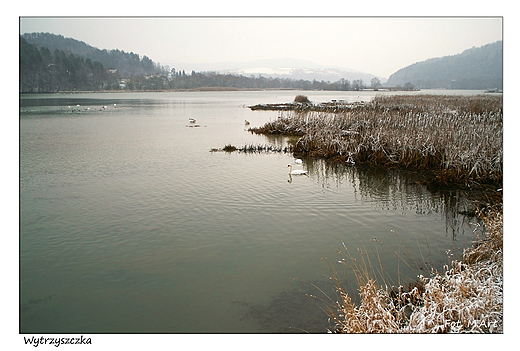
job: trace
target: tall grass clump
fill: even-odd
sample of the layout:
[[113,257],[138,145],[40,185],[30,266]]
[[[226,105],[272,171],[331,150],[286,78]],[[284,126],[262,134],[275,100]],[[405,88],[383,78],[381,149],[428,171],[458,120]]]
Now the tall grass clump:
[[486,229],[485,236],[464,252],[461,261],[454,261],[441,272],[433,272],[429,278],[419,274],[417,284],[391,289],[385,286],[377,286],[376,281],[367,269],[359,269],[360,265],[356,263],[353,268],[358,278],[358,297],[348,293],[342,287],[337,276],[334,277],[339,295],[335,308],[330,310],[330,315],[335,324],[333,331],[337,333],[503,333],[503,298],[502,211],[495,209],[480,217]]
[[339,110],[339,112],[291,111],[282,115],[276,120],[268,123],[262,127],[251,129],[254,133],[296,135],[301,136],[293,151],[304,155],[331,158],[352,163],[435,170],[435,181],[439,183],[458,182],[468,184],[475,182],[484,183],[502,183],[503,151],[502,142],[503,124],[502,97],[482,95],[472,96],[426,95],[386,96],[376,96],[371,102],[354,109]]
[[295,103],[311,103],[307,96],[305,95],[297,95],[294,100]]

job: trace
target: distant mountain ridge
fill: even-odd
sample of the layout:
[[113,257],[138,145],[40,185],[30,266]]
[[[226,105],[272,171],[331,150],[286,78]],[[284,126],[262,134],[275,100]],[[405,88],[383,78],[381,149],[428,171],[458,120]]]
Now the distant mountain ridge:
[[457,55],[434,58],[412,64],[399,70],[390,76],[386,84],[384,79],[371,74],[342,67],[323,66],[310,61],[291,58],[284,58],[243,62],[226,62],[207,64],[179,64],[171,69],[154,62],[149,58],[132,52],[128,53],[118,49],[110,50],[96,48],[75,39],[49,33],[27,33],[20,36],[20,92],[50,92],[64,90],[103,90],[126,89],[134,90],[183,89],[191,89],[201,87],[222,87],[246,89],[277,89],[359,90],[368,87],[381,87],[381,82],[386,87],[397,87],[426,89],[431,88],[462,89],[502,89],[503,76],[502,53],[502,41],[467,50]]
[[266,77],[299,80],[299,79],[325,81],[335,82],[341,79],[346,79],[351,81],[358,80],[362,80],[367,83],[373,78],[378,78],[384,83],[387,79],[376,75],[344,67],[330,66],[321,65],[311,61],[285,57],[273,59],[256,60],[245,62],[223,62],[207,64],[201,64],[179,63],[174,66],[183,69],[208,72],[213,71],[228,74],[238,74],[248,76],[261,76]]
[[404,85],[409,82],[416,87],[422,89],[435,88],[458,89],[502,89],[503,85],[503,45],[502,40],[479,47],[474,47],[464,51],[461,54],[428,59],[403,68],[391,75],[385,85],[391,87]]

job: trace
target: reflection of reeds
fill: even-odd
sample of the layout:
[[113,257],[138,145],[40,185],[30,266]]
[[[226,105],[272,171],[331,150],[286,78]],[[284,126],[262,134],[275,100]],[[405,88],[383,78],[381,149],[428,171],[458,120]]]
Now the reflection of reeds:
[[335,273],[332,278],[336,284],[339,298],[336,304],[336,310],[329,310],[331,318],[335,323],[334,332],[345,333],[501,333],[503,329],[502,317],[503,313],[502,288],[503,267],[502,248],[502,210],[494,210],[481,217],[487,231],[486,237],[480,239],[472,248],[465,250],[462,261],[453,261],[450,267],[445,266],[444,272],[434,272],[429,279],[420,274],[418,284],[409,285],[406,289],[401,286],[391,289],[386,286],[378,286],[374,274],[377,270],[364,259],[358,261],[350,259],[352,269],[356,275],[359,294],[359,302],[354,301],[352,295],[345,291]]
[[454,241],[460,235],[464,235],[466,225],[475,215],[476,209],[483,203],[488,203],[487,199],[482,199],[479,193],[462,188],[449,188],[433,189],[423,182],[429,174],[394,168],[374,167],[353,167],[343,163],[329,162],[323,159],[309,158],[304,158],[305,168],[312,179],[323,187],[328,189],[339,188],[348,183],[353,190],[353,195],[357,201],[370,202],[371,206],[386,211],[390,210],[423,215],[439,214],[445,220],[447,237],[452,237]]
[[460,181],[469,183],[473,181],[498,183],[502,181],[502,162],[503,157],[502,138],[502,97],[481,95],[472,96],[406,95],[408,96],[378,96],[361,108],[342,110],[337,113],[290,111],[259,128],[251,128],[252,132],[266,134],[280,134],[301,136],[295,147],[294,152],[310,156],[332,157],[343,161],[410,168],[432,169],[436,171],[438,182]]

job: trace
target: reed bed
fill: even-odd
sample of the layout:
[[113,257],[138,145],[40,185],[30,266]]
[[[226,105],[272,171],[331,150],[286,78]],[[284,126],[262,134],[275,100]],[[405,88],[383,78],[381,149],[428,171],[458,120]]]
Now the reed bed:
[[502,97],[488,95],[468,96],[428,95],[408,95],[386,96],[375,96],[372,101],[354,109],[342,110],[336,113],[326,112],[309,112],[295,111],[281,112],[280,117],[258,128],[250,128],[251,132],[265,134],[277,134],[301,136],[294,148],[294,152],[305,155],[332,158],[353,164],[358,163],[434,170],[436,174],[434,181],[439,183],[458,182],[468,184],[475,183],[502,183],[503,154],[503,118]]
[[359,302],[354,302],[354,297],[342,288],[338,278],[334,276],[339,297],[335,307],[329,311],[331,318],[335,325],[331,332],[340,333],[503,333],[503,302],[502,209],[495,209],[481,215],[482,222],[486,229],[485,236],[464,252],[462,260],[454,261],[441,272],[433,272],[429,278],[419,275],[419,281],[406,287],[390,288],[386,286],[377,286],[375,279],[371,275],[372,269],[364,262],[354,263],[352,267],[358,280]]
[[209,152],[218,152],[222,151],[230,153],[232,152],[249,153],[288,153],[293,151],[293,148],[290,146],[281,147],[283,146],[275,146],[267,144],[247,144],[241,147],[237,147],[231,144],[227,144],[222,148],[212,148]]

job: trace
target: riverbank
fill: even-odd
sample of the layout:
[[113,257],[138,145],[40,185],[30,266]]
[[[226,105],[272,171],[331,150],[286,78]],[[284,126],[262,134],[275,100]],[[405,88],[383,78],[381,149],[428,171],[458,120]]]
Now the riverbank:
[[[132,93],[155,92],[207,92],[214,91],[218,92],[227,91],[299,91],[303,90],[311,92],[314,91],[325,91],[322,89],[312,89],[290,88],[244,88],[232,87],[210,86],[206,86],[202,87],[186,88],[162,89],[124,89],[102,90],[70,90],[34,92],[19,92],[19,94],[29,95],[48,94],[73,94],[96,93]],[[343,90],[345,92],[360,91],[358,92],[367,91],[378,91],[382,92],[387,91],[411,91],[405,89],[393,87],[395,88],[373,89],[349,90]],[[336,90],[328,90],[332,92]],[[417,89],[412,91],[418,91]]]
[[208,92],[215,91],[213,92],[234,91],[295,91],[300,90],[295,88],[247,88],[225,87],[196,87],[198,88],[160,89],[153,89],[132,90],[128,89],[106,90],[78,90],[70,91],[46,92],[40,92],[34,93],[28,92],[18,93],[21,94],[27,95],[50,94],[80,94],[103,93],[127,93],[160,92]]
[[418,283],[407,288],[402,287],[392,288],[377,286],[373,277],[367,274],[358,277],[360,304],[353,303],[353,297],[344,291],[340,281],[335,277],[339,298],[334,309],[331,308],[329,312],[334,324],[332,332],[339,333],[503,333],[503,220],[501,207],[496,207],[480,213],[480,218],[486,229],[485,236],[479,239],[472,247],[465,250],[461,261],[453,261],[441,272],[433,272],[429,278],[420,274]]
[[[479,210],[477,215],[485,229],[485,236],[477,239],[473,246],[466,249],[460,261],[453,261],[441,271],[432,271],[428,277],[420,275],[416,284],[405,287],[377,286],[369,268],[359,266],[360,262],[343,260],[357,275],[359,296],[348,295],[337,276],[333,274],[339,296],[335,306],[328,312],[335,325],[331,331],[338,333],[503,333],[503,223],[502,214],[503,126],[502,97],[489,95],[467,96],[447,96],[417,95],[413,96],[377,96],[368,103],[312,110],[290,103],[297,108],[282,107],[279,119],[248,130],[261,134],[278,134],[300,137],[293,145],[294,153],[310,157],[321,157],[355,166],[360,164],[421,170],[430,175],[425,182],[431,185],[447,187],[459,187],[476,190]],[[338,105],[334,102],[326,106]]]

